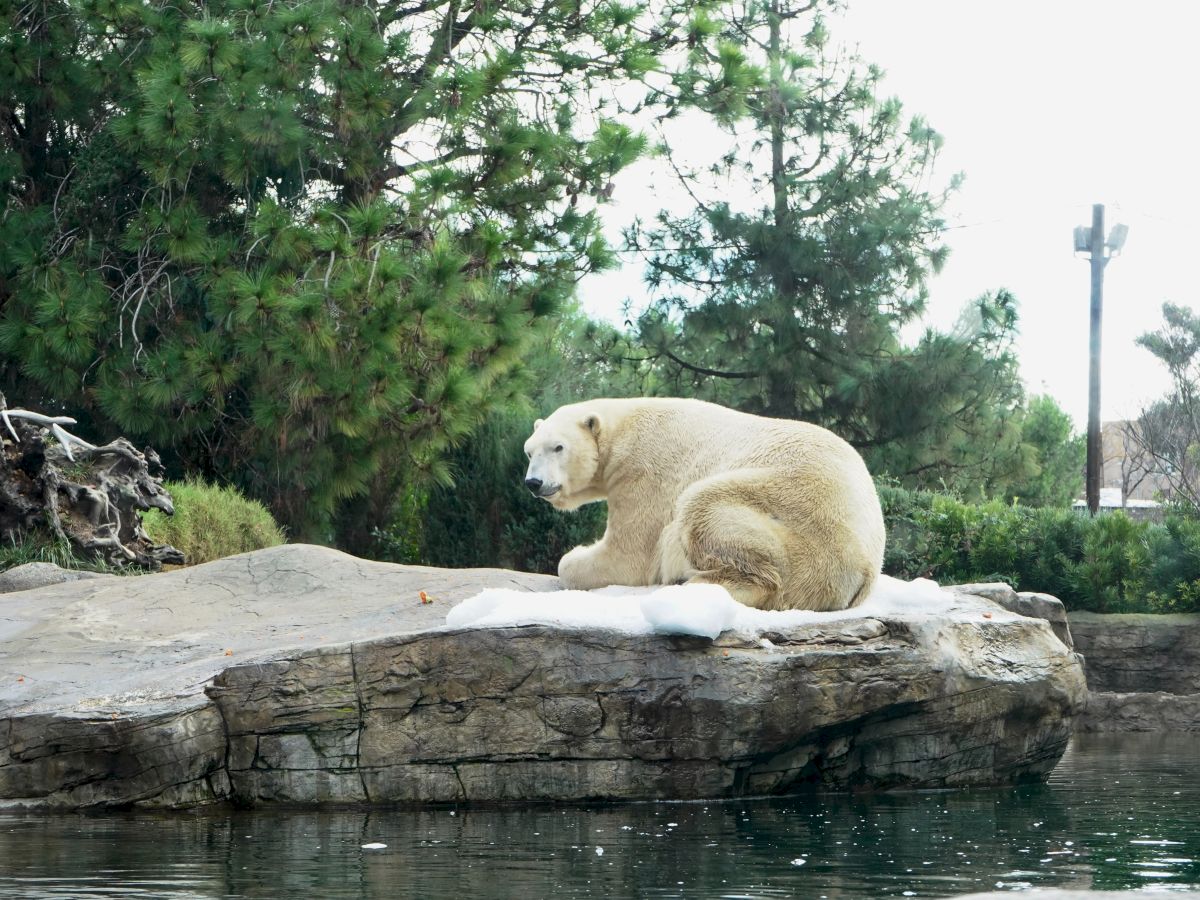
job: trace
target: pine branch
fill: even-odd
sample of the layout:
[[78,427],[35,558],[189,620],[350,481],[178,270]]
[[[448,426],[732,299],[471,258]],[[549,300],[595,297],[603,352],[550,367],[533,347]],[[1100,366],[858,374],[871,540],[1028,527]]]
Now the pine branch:
[[713,369],[689,363],[664,347],[659,347],[658,355],[665,356],[682,368],[697,374],[726,379],[747,379],[759,377],[761,373],[752,371],[740,372],[732,372]]

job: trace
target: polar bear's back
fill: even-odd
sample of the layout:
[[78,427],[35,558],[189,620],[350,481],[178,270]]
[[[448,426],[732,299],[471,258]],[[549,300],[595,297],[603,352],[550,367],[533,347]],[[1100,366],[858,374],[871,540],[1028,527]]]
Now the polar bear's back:
[[824,530],[862,543],[869,556],[883,556],[884,527],[874,483],[861,456],[850,444],[828,430],[809,423],[756,416],[697,400],[677,398],[641,398],[593,401],[580,405],[599,410],[613,443],[609,452],[611,462],[644,485],[650,473],[656,486],[652,493],[669,504],[690,486],[706,478],[737,470],[751,469],[763,471],[762,494],[769,513]]
[[635,398],[592,401],[579,407],[599,408],[616,447],[622,453],[650,459],[665,456],[684,465],[699,477],[730,469],[750,467],[782,467],[820,477],[827,469],[830,476],[845,477],[848,467],[866,476],[866,467],[857,451],[834,433],[810,423],[757,416],[698,400],[671,398]]

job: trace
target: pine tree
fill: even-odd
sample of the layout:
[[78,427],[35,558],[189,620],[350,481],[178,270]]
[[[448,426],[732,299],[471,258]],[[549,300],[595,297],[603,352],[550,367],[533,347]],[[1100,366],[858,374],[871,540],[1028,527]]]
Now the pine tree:
[[1085,437],[1076,432],[1070,417],[1048,394],[1031,398],[1026,404],[1021,419],[1022,442],[1035,451],[1035,471],[1023,481],[1008,485],[1006,494],[1022,505],[1037,507],[1068,507],[1083,490],[1086,453]]
[[670,42],[679,13],[667,8],[653,31],[644,4],[605,2],[423,0],[415,3],[254,0],[144,4],[123,0],[71,0],[30,5],[0,0],[0,188],[0,348],[9,398],[91,417],[98,432],[119,431],[154,443],[174,467],[237,483],[267,503],[296,538],[328,540],[337,508],[358,534],[383,515],[397,486],[419,476],[445,480],[444,453],[514,393],[527,344],[571,295],[579,275],[610,263],[596,215],[614,174],[643,151],[644,140],[611,117],[610,86],[643,76]]
[[[1010,421],[1023,396],[1011,348],[1016,323],[1015,300],[1003,291],[968,305],[964,328],[952,335],[928,331],[913,345],[902,344],[899,333],[925,309],[927,278],[944,260],[941,211],[947,193],[929,187],[941,137],[919,118],[905,121],[898,101],[878,99],[881,73],[832,48],[821,14],[826,2],[791,4],[785,0],[745,0],[725,8],[719,18],[698,14],[693,23],[690,54],[662,98],[668,118],[699,109],[728,133],[729,149],[704,172],[682,172],[697,205],[688,216],[661,213],[653,224],[631,228],[628,240],[648,254],[647,282],[659,297],[637,322],[640,341],[666,371],[677,392],[699,394],[763,414],[811,421],[831,428],[862,450],[876,471],[887,471],[913,485],[967,485],[972,493],[1023,471],[1019,429]],[[752,195],[749,204],[729,198]]]
[[576,308],[566,308],[554,328],[538,338],[529,355],[530,385],[522,401],[491,412],[482,426],[446,458],[454,481],[419,493],[387,529],[376,531],[373,556],[401,562],[421,561],[431,565],[502,567],[555,574],[560,557],[574,546],[594,542],[603,534],[607,513],[605,503],[590,504],[566,515],[531,495],[523,482],[527,461],[522,449],[536,417],[544,417],[561,405],[599,396],[640,396],[654,391],[653,374],[630,365],[624,354],[628,339],[610,325],[590,319]]

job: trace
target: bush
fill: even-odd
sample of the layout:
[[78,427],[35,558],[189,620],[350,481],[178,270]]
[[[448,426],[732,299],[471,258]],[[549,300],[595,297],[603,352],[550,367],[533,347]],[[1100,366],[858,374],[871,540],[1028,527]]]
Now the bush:
[[883,571],[900,578],[928,577],[945,584],[1003,580],[1020,590],[1045,592],[1059,597],[1069,609],[1109,612],[1200,612],[1200,521],[1183,513],[1170,513],[1163,523],[1134,521],[1119,510],[1092,518],[1070,510],[1008,506],[995,501],[978,505],[966,504],[953,497],[882,484],[878,487],[889,534]]
[[164,485],[174,501],[175,514],[169,517],[154,509],[144,514],[144,528],[155,542],[170,544],[183,552],[188,564],[193,565],[241,553],[281,544],[285,539],[282,531],[262,504],[246,498],[232,487],[209,485],[193,479],[182,482],[169,482]]

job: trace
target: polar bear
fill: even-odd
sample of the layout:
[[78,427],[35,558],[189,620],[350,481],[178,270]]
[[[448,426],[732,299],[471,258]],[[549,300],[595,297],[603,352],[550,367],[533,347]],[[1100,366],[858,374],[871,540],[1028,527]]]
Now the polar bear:
[[568,589],[589,589],[613,584],[642,585],[694,582],[722,584],[742,604],[761,609],[841,610],[867,597],[881,571],[885,539],[883,516],[873,482],[858,451],[828,430],[802,422],[764,418],[689,398],[597,399],[564,406],[537,423],[524,447],[529,463],[524,485],[559,510],[572,510],[586,503],[607,499],[609,506],[606,532],[596,544],[573,548],[559,561],[559,576]]

